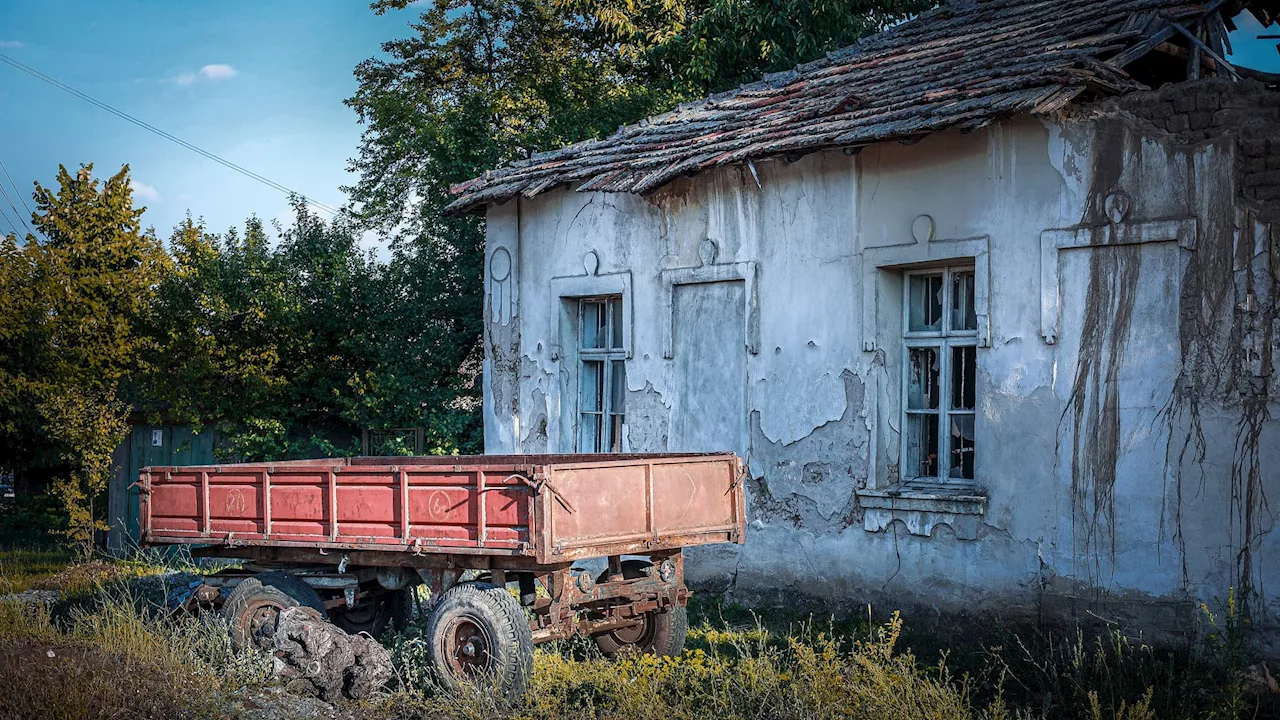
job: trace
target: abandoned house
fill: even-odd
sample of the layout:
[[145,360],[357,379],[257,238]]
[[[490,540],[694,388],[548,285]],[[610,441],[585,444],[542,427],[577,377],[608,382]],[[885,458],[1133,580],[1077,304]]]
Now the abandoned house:
[[1228,64],[1228,31],[1242,10],[1271,25],[1275,4],[1168,0],[981,0],[950,3],[814,62],[620,129],[612,136],[532,156],[455,187],[454,212],[485,212],[487,219],[484,396],[485,446],[488,453],[734,451],[749,461],[747,543],[689,552],[690,582],[734,597],[803,596],[829,601],[1051,617],[1102,617],[1132,627],[1191,633],[1200,600],[1215,608],[1235,591],[1257,627],[1276,630],[1280,609],[1280,382],[1280,97],[1274,77]]

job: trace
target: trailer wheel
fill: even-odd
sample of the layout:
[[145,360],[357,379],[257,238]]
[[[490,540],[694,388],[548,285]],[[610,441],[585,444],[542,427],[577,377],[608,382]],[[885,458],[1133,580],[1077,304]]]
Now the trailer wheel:
[[[609,631],[592,636],[598,648],[607,658],[614,658],[631,653],[641,653],[660,656],[678,656],[683,652],[688,629],[687,608],[677,605],[662,610],[645,613],[641,624]],[[640,560],[624,560],[621,564],[624,578],[630,580],[644,577],[652,566],[651,562]],[[598,583],[607,581],[608,571],[600,576]]]
[[242,580],[230,593],[222,609],[223,614],[230,624],[230,632],[233,642],[240,647],[268,648],[272,645],[279,613],[285,608],[301,606],[312,607],[326,617],[323,603],[315,590],[298,578],[282,572],[269,572]]
[[398,633],[407,628],[413,613],[414,601],[413,588],[406,587],[401,589],[382,593],[353,609],[337,608],[330,611],[330,621],[349,634],[364,632],[375,638],[380,637],[389,624]]
[[471,582],[455,585],[442,593],[428,617],[425,634],[430,665],[444,685],[451,690],[457,690],[468,684],[491,687],[513,699],[523,693],[532,665],[533,642],[530,626],[517,601],[505,589],[486,583]]

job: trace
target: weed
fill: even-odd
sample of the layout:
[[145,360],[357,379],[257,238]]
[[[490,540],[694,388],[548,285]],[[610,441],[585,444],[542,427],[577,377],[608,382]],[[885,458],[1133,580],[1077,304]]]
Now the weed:
[[[577,638],[537,648],[528,692],[513,704],[486,692],[444,692],[429,673],[421,624],[383,638],[391,653],[395,677],[382,694],[342,710],[365,718],[460,718],[522,720],[732,720],[905,719],[969,720],[1143,720],[1265,718],[1268,711],[1246,686],[1241,669],[1248,665],[1243,622],[1230,593],[1221,611],[1204,610],[1203,642],[1196,651],[1158,649],[1113,627],[1104,633],[987,626],[980,633],[922,626],[908,634],[898,614],[874,625],[869,614],[858,619],[758,612],[702,599],[690,606],[689,648],[679,657],[628,656],[613,662],[603,658],[590,639]],[[222,617],[172,615],[133,578],[172,565],[197,570],[189,559],[157,556],[130,563],[98,562],[66,569],[58,569],[59,555],[0,553],[0,568],[6,588],[48,586],[82,596],[50,607],[0,602],[0,672],[7,689],[0,697],[0,717],[206,717],[228,712],[227,699],[271,683],[271,656],[233,649]]]

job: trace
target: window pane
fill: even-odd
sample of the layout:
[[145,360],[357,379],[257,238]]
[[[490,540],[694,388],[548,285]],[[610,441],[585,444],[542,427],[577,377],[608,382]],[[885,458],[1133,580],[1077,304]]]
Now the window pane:
[[974,301],[974,282],[975,276],[973,271],[952,272],[952,284],[950,330],[977,330],[976,312]]
[[968,414],[956,414],[949,416],[951,437],[951,458],[949,474],[951,478],[966,479],[974,479],[974,459],[975,453],[974,434],[975,416]]
[[607,318],[604,308],[604,304],[596,301],[585,301],[581,303],[582,311],[582,348],[587,349],[593,349],[604,348],[605,332],[607,325]]
[[623,309],[621,297],[609,301],[609,311],[611,319],[611,341],[610,348],[619,349],[623,347]]
[[622,432],[623,416],[619,414],[610,415],[610,440],[606,450],[609,452],[621,452],[622,448],[621,444]]
[[580,424],[580,434],[579,451],[585,453],[600,452],[601,414],[584,413],[581,417]]
[[602,402],[603,398],[604,368],[602,361],[583,361],[582,366],[581,412],[603,412]]
[[956,409],[971,410],[975,409],[976,355],[976,347],[972,346],[951,348],[951,369],[950,380],[951,408]]
[[621,360],[611,361],[611,376],[610,413],[619,414],[623,412],[625,401],[626,384],[625,377],[625,362]]
[[939,355],[938,348],[909,348],[909,366],[907,372],[907,408],[912,410],[935,409],[939,408]]
[[909,318],[908,329],[913,332],[932,331],[940,331],[942,316],[942,291],[943,287],[941,275],[911,275],[909,279]]
[[907,418],[906,439],[906,465],[903,469],[904,478],[911,479],[922,477],[938,477],[937,455],[938,451],[938,416],[931,414],[909,414]]

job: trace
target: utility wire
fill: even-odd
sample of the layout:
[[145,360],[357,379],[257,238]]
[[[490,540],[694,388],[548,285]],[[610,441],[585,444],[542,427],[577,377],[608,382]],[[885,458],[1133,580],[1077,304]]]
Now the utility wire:
[[27,210],[28,216],[34,215],[34,213],[27,204],[21,191],[13,180],[2,160],[0,160],[0,168],[19,198],[24,208]]
[[5,189],[3,183],[0,183],[0,194],[18,218],[29,233],[33,235],[35,234],[30,225],[14,204],[8,193]]
[[194,145],[96,99],[91,97],[0,52],[0,60],[13,67],[123,119],[145,129],[231,169],[286,194],[299,196],[308,204],[333,215],[340,214],[337,209],[311,199],[300,193]]
[[[23,207],[28,213],[24,216],[20,215],[20,217],[30,233],[37,237],[43,237],[48,238],[43,233],[35,231],[28,219],[34,217],[35,213],[31,210],[30,206],[26,203],[24,195],[13,180],[2,160],[0,160],[0,169],[8,180]],[[0,190],[3,190],[3,183],[0,183]],[[15,213],[19,211],[14,207]],[[9,205],[13,206],[11,200]]]
[[10,229],[10,233],[16,236],[21,234],[17,227],[9,218],[8,213],[4,210],[3,206],[0,206],[0,217]]

